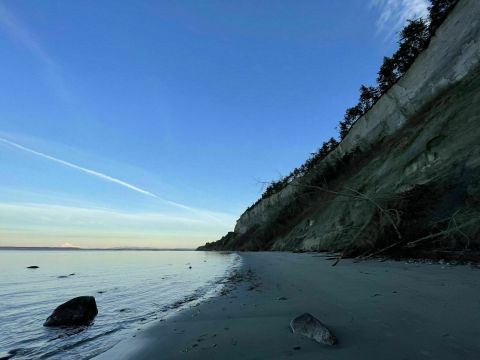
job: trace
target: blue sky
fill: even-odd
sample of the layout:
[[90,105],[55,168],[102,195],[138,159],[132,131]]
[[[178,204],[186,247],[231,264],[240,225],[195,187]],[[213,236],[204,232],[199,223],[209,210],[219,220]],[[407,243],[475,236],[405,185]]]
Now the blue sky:
[[37,246],[70,244],[87,247],[130,246],[191,247],[215,240],[234,227],[235,220],[262,192],[261,182],[278,178],[300,164],[326,139],[336,135],[335,127],[347,107],[356,103],[360,83],[372,84],[384,55],[389,55],[395,48],[395,34],[407,18],[425,13],[427,0],[261,1],[45,1],[3,0],[0,4],[0,198],[0,245]]

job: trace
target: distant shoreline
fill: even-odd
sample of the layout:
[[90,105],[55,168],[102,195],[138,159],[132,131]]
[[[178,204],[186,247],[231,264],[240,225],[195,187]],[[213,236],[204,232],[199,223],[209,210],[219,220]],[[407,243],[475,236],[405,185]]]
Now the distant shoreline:
[[5,250],[13,250],[46,251],[53,251],[51,250],[58,251],[196,251],[196,249],[192,248],[185,249],[181,248],[168,249],[154,248],[90,248],[68,247],[26,247],[4,246],[0,246],[0,251]]

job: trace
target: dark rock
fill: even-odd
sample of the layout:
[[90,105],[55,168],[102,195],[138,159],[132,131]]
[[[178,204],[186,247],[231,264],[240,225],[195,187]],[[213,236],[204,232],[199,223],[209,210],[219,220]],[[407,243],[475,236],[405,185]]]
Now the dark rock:
[[98,312],[94,296],[81,296],[70,300],[63,304],[57,307],[44,323],[44,326],[54,327],[55,326],[70,326],[87,325],[94,319]]
[[288,300],[288,298],[283,296],[276,299],[280,301],[284,301]]
[[14,355],[10,353],[6,353],[0,352],[0,360],[7,360],[13,357]]
[[331,333],[329,329],[316,318],[309,313],[305,313],[291,320],[290,326],[293,332],[293,333],[297,333],[312,339],[319,343],[329,345],[333,345],[337,343],[336,337]]
[[192,269],[192,266],[189,266],[189,269]]
[[29,266],[26,268],[31,269],[37,269],[40,267],[38,266]]
[[59,275],[61,276],[57,276],[57,278],[66,278],[69,276],[63,275]]

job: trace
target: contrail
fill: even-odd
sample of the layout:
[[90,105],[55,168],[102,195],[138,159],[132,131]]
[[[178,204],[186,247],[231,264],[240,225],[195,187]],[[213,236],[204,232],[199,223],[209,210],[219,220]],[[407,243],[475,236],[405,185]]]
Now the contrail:
[[158,198],[158,196],[148,191],[142,189],[126,182],[112,177],[96,171],[82,167],[64,160],[59,159],[49,155],[39,152],[16,143],[10,141],[0,137],[0,141],[1,141],[10,145],[14,147],[22,150],[53,161],[71,168],[76,169],[91,175],[101,178],[101,179],[115,183],[145,195],[153,197]]
[[155,194],[126,182],[121,180],[99,172],[89,169],[55,157],[49,155],[26,147],[19,144],[0,137],[0,141],[14,147],[24,151],[41,157],[63,165],[83,172],[101,179],[107,181],[114,183],[134,191],[142,194],[148,196],[158,199],[164,202],[176,207],[195,212],[211,217],[218,221],[218,219],[197,209],[172,201],[162,198]]

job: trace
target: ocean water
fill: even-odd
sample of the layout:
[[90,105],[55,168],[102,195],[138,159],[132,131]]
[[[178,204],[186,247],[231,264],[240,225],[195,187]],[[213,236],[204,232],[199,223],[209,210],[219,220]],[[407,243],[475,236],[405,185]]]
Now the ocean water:
[[[89,359],[107,350],[123,339],[132,336],[139,329],[150,323],[157,321],[216,294],[221,289],[223,281],[230,272],[240,265],[239,255],[189,251],[28,251],[5,250],[0,252],[0,357],[14,353],[12,359]],[[42,326],[45,320],[58,305],[74,297],[84,295],[95,295],[99,313],[91,325],[77,328],[49,328]],[[39,269],[26,269],[32,265],[38,265]]]

